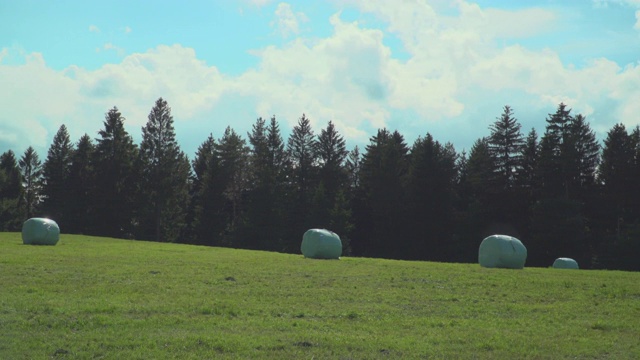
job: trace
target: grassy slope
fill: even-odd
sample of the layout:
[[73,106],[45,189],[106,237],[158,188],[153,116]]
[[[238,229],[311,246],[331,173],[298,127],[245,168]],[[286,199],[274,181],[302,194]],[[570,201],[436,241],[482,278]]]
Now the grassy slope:
[[563,358],[610,359],[640,359],[640,274],[614,271],[581,271],[529,268],[520,271],[482,268],[476,264],[451,264],[347,258],[337,261],[309,260],[297,255],[63,235],[57,246],[22,246],[19,233],[0,233],[0,359],[88,359],[325,358],[450,358],[559,359]]

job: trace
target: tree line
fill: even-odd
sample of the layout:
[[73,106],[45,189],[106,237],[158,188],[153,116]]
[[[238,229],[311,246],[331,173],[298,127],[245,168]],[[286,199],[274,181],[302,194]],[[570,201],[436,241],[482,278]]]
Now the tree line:
[[65,124],[59,128],[43,162],[30,146],[19,159],[11,149],[0,155],[0,231],[19,231],[24,220],[36,216],[50,217],[67,233],[298,253],[302,235],[309,228],[328,228],[342,236],[345,255],[431,261],[476,262],[479,242],[488,235],[499,233],[518,237],[529,250],[527,266],[549,266],[556,257],[573,257],[585,268],[640,270],[640,185],[640,128],[628,131],[623,124],[614,125],[601,146],[584,116],[575,114],[562,102],[546,119],[545,131],[540,137],[534,128],[525,134],[509,105],[489,128],[488,135],[477,140],[469,150],[458,153],[451,143],[440,143],[428,133],[408,145],[401,133],[380,128],[365,147],[347,150],[345,141],[331,121],[316,134],[303,113],[285,142],[276,118],[258,118],[245,138],[228,126],[219,139],[210,134],[190,160],[177,144],[171,111],[166,100],[159,98],[149,113],[140,144],[136,144],[124,127],[125,118],[116,106],[109,110],[95,140],[86,134],[73,144]]

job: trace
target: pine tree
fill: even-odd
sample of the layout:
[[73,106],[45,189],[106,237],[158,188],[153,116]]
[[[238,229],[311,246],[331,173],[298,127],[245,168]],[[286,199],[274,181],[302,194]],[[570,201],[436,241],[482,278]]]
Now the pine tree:
[[93,163],[95,147],[89,135],[84,134],[78,141],[72,154],[67,187],[68,185],[69,196],[67,205],[68,217],[74,220],[67,222],[65,232],[83,234],[89,233],[95,228],[92,204],[93,200],[92,195],[94,191],[95,181]]
[[73,147],[66,127],[63,123],[58,130],[48,151],[48,155],[43,166],[43,190],[42,188],[43,200],[42,209],[46,216],[56,221],[61,228],[67,229],[69,223],[78,221],[69,216],[68,209],[69,202],[72,201],[70,194],[69,179],[72,161]]
[[337,194],[345,185],[347,178],[347,174],[344,165],[345,160],[348,154],[346,147],[346,143],[344,139],[337,131],[333,123],[330,120],[327,127],[321,130],[320,136],[318,135],[316,143],[317,155],[319,162],[320,180],[324,185],[328,199],[332,202]]
[[415,259],[428,260],[447,260],[451,255],[451,236],[454,218],[454,189],[457,173],[456,165],[457,155],[451,144],[442,145],[428,133],[424,138],[420,137],[415,141],[411,149],[406,202],[408,209],[407,240],[408,256]]
[[285,246],[286,213],[285,194],[286,177],[288,166],[285,148],[276,119],[272,117],[268,125],[262,117],[257,119],[250,134],[248,134],[251,150],[250,160],[251,166],[251,189],[248,195],[247,224],[246,235],[247,247],[266,250],[283,250]]
[[521,152],[524,145],[524,141],[520,131],[521,127],[516,118],[514,118],[512,110],[509,106],[505,106],[503,114],[490,126],[491,134],[488,140],[488,144],[489,150],[495,160],[497,176],[496,180],[499,182],[502,188],[507,189],[511,188],[515,185],[517,173],[521,170],[522,164]]
[[34,216],[39,209],[42,198],[42,164],[36,151],[30,145],[27,149],[19,161],[19,165],[22,176],[23,192],[23,202],[25,206],[25,212],[26,218],[30,218]]
[[297,251],[299,246],[299,238],[310,224],[309,214],[313,193],[312,193],[317,181],[317,167],[318,163],[316,155],[316,149],[317,145],[315,137],[308,118],[303,114],[294,128],[288,140],[287,147],[288,157],[291,164],[291,180],[290,205],[289,222],[290,220],[289,232],[285,240],[285,251],[290,252]]
[[249,149],[246,145],[246,141],[239,136],[232,128],[227,127],[223,136],[218,142],[216,152],[219,162],[219,169],[224,185],[223,194],[227,201],[228,205],[228,219],[227,232],[234,232],[239,225],[243,217],[244,210],[242,201],[249,181]]
[[522,161],[521,165],[521,169],[518,175],[518,183],[520,187],[528,189],[529,193],[538,187],[536,180],[536,171],[539,154],[538,136],[535,128],[532,128],[528,134],[524,145],[521,150],[521,157]]
[[578,113],[573,119],[571,126],[571,136],[573,148],[575,151],[576,161],[574,180],[574,186],[580,189],[579,193],[583,199],[586,194],[591,192],[596,183],[596,175],[600,159],[600,147],[598,143],[594,132],[586,121],[585,117]]
[[354,215],[356,223],[357,233],[353,238],[360,241],[351,243],[357,254],[367,256],[391,258],[399,258],[405,255],[405,251],[397,241],[402,239],[406,221],[405,187],[409,161],[408,156],[409,149],[402,135],[396,131],[392,133],[385,129],[381,129],[371,138],[363,156],[360,174],[361,189],[356,208],[358,213]]
[[132,238],[137,221],[137,212],[139,205],[138,191],[139,175],[137,169],[138,149],[124,127],[125,119],[117,108],[113,107],[105,115],[104,128],[99,131],[94,154],[93,165],[95,184],[92,188],[92,208],[90,209],[95,227],[91,232],[101,236]]
[[349,153],[347,157],[345,166],[348,178],[348,188],[351,195],[350,197],[353,197],[355,192],[360,186],[360,179],[359,179],[361,164],[361,157],[359,147],[355,146]]
[[188,197],[188,182],[190,167],[187,157],[181,150],[175,138],[175,132],[170,108],[166,100],[158,98],[148,116],[148,121],[142,129],[142,141],[140,147],[140,156],[142,164],[143,196],[147,202],[142,211],[141,237],[161,241],[174,242],[179,239],[186,227],[185,221]]
[[0,231],[19,231],[23,220],[24,212],[24,208],[21,201],[22,197],[22,177],[15,154],[12,150],[8,150],[0,156],[0,171],[2,179],[0,186]]

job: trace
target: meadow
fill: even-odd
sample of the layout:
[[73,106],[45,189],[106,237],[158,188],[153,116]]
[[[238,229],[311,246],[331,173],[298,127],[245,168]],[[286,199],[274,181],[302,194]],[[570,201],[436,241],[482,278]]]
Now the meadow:
[[616,271],[564,270],[545,268],[526,268],[522,270],[486,269],[476,264],[433,263],[345,257],[340,260],[311,260],[299,255],[67,235],[55,246],[24,246],[19,233],[0,233],[0,359],[390,359],[640,359],[640,273]]

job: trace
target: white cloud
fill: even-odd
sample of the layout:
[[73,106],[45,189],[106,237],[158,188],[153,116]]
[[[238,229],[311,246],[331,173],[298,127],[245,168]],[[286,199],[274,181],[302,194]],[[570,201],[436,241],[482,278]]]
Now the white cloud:
[[[309,39],[298,37],[281,46],[268,46],[253,53],[259,58],[259,65],[235,77],[226,76],[196,57],[195,50],[178,45],[159,46],[146,52],[125,56],[120,63],[107,65],[92,71],[72,66],[60,72],[50,69],[38,53],[30,54],[22,66],[0,65],[0,82],[11,86],[0,87],[0,125],[20,118],[30,129],[26,135],[2,128],[3,141],[34,145],[47,146],[61,123],[65,122],[76,139],[86,131],[94,137],[104,113],[116,104],[127,118],[126,127],[136,137],[156,99],[162,95],[172,108],[178,134],[187,127],[200,137],[182,147],[196,148],[211,131],[217,137],[229,124],[241,133],[248,131],[255,118],[276,115],[285,133],[304,112],[318,132],[330,119],[351,143],[366,143],[374,128],[395,127],[402,133],[417,135],[432,132],[437,139],[444,142],[463,136],[476,139],[487,134],[487,127],[500,114],[502,105],[511,104],[520,120],[535,116],[538,125],[543,126],[546,114],[554,112],[559,102],[566,102],[575,112],[585,114],[601,135],[620,120],[630,127],[637,125],[640,108],[640,65],[622,67],[607,58],[593,59],[581,68],[565,65],[558,53],[549,49],[533,50],[521,45],[504,46],[501,41],[509,36],[528,37],[553,28],[558,18],[547,10],[527,9],[510,12],[485,9],[462,1],[457,2],[455,15],[442,15],[439,9],[424,1],[390,2],[379,0],[348,2],[382,19],[388,29],[366,28],[361,23],[344,21],[338,12],[328,20],[334,31],[328,37]],[[398,60],[384,42],[386,36],[396,36],[410,53],[407,60]],[[404,112],[413,119],[397,120],[396,115]],[[0,56],[11,56],[12,50],[3,49]],[[514,13],[519,21],[506,20]]]
[[288,37],[300,33],[300,23],[308,21],[308,19],[304,13],[300,12],[294,12],[292,9],[290,4],[286,3],[279,3],[275,11],[276,19],[271,24],[271,26],[276,28],[282,37]]
[[122,48],[117,46],[110,42],[103,44],[102,50],[109,51],[114,51],[119,56],[124,56],[125,52],[126,51]]
[[132,28],[128,26],[125,26],[124,31],[124,33],[128,34],[132,32]]
[[0,87],[0,107],[8,110],[0,114],[0,124],[17,124],[8,128],[1,127],[6,141],[12,140],[8,146],[17,151],[30,145],[36,147],[39,153],[46,153],[46,148],[60,125],[66,124],[74,141],[86,132],[94,137],[100,128],[104,113],[116,105],[127,119],[125,126],[134,137],[139,136],[139,130],[146,122],[149,111],[158,97],[165,97],[173,109],[176,122],[189,121],[216,104],[225,81],[215,67],[210,67],[196,57],[192,49],[175,46],[160,46],[147,52],[129,55],[118,64],[109,64],[93,71],[71,66],[63,71],[57,71],[47,67],[41,55],[37,52],[27,55],[24,65],[14,66],[0,65],[0,81],[8,86]]
[[100,29],[95,25],[90,25],[88,29],[91,32],[99,33],[100,31]]

